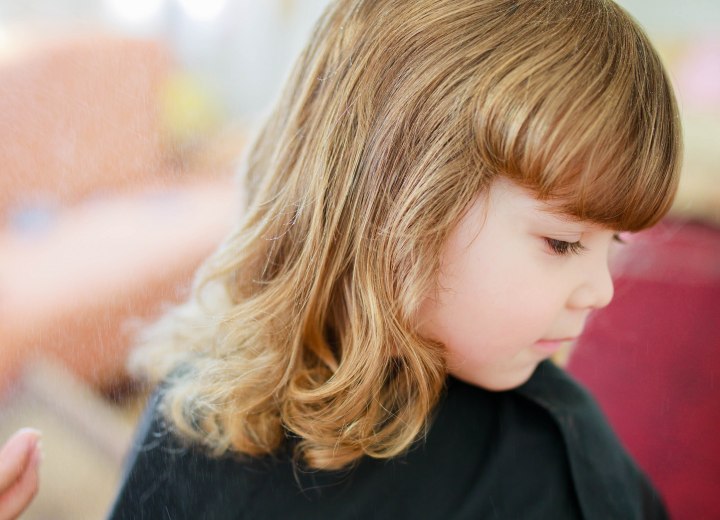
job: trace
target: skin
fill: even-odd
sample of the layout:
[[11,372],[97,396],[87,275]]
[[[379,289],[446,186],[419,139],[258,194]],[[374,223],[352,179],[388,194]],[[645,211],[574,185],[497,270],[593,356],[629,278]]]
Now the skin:
[[529,192],[508,180],[500,178],[493,182],[487,194],[478,198],[451,234],[442,252],[438,290],[424,299],[419,312],[421,334],[445,345],[449,373],[464,381],[491,390],[506,390],[519,386],[528,380],[540,362],[550,357],[564,344],[539,342],[580,336],[589,313],[608,304],[613,297],[613,283],[608,269],[615,232],[591,223],[577,221],[559,214],[551,205],[539,201]]
[[30,429],[22,429],[15,433],[0,449],[0,520],[8,520],[17,518],[28,506],[38,491],[39,478],[38,471],[41,458],[41,452],[39,443],[40,435],[38,431]]

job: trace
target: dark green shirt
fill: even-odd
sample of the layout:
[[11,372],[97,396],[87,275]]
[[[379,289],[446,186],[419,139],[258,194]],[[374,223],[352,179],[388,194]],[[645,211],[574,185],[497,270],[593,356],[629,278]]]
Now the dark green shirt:
[[479,519],[663,519],[667,517],[659,497],[619,443],[590,394],[563,371],[545,361],[526,384],[507,392],[490,392],[450,378],[427,437],[417,442],[407,454],[388,460],[362,459],[353,469],[340,472],[308,471],[294,465],[289,454],[261,458],[209,457],[200,448],[185,448],[164,428],[152,402],[141,425],[116,502],[110,514],[111,519]]

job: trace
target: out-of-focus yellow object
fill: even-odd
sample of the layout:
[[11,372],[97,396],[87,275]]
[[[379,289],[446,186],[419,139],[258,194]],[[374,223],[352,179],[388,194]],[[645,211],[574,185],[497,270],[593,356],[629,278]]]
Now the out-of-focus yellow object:
[[220,110],[218,104],[213,100],[210,92],[198,80],[188,73],[176,72],[169,75],[161,91],[161,124],[165,135],[173,145],[181,146],[194,143],[215,132],[220,124]]
[[560,367],[565,368],[568,364],[576,342],[567,342],[551,357],[551,361]]

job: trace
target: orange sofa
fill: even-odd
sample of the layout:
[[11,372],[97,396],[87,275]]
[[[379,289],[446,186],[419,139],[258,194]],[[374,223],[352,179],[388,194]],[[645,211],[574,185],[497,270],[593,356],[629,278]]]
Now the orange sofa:
[[130,346],[125,324],[132,317],[147,317],[157,313],[163,302],[178,300],[187,288],[192,273],[227,231],[236,207],[228,171],[194,173],[178,169],[164,139],[159,109],[164,82],[174,68],[168,52],[160,43],[103,34],[44,35],[30,32],[13,34],[0,47],[0,161],[4,172],[0,177],[0,396],[10,388],[23,368],[38,356],[53,356],[94,388],[107,392],[123,382],[125,357]]

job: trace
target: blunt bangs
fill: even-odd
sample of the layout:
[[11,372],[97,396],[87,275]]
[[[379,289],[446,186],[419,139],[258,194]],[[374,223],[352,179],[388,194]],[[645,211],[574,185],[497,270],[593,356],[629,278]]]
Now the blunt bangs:
[[[513,41],[499,42],[494,52],[505,61],[488,69],[498,71],[491,78],[480,78],[480,94],[474,116],[474,128],[478,154],[484,167],[494,174],[504,175],[535,192],[540,199],[556,202],[561,211],[575,218],[600,224],[611,229],[635,231],[652,226],[670,209],[678,184],[681,143],[681,130],[673,92],[659,58],[644,34],[622,9],[609,2],[548,2],[538,10],[535,2],[528,2],[526,9],[535,11],[518,18]],[[514,46],[518,50],[514,54],[502,45]],[[539,21],[532,24],[522,23],[532,17]],[[546,38],[549,31],[553,31],[554,38]]]

